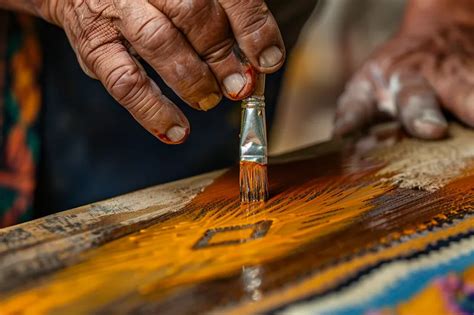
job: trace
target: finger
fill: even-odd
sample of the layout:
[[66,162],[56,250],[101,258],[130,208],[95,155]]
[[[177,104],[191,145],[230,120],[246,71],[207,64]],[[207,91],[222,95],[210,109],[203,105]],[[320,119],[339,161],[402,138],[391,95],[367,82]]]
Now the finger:
[[434,80],[433,84],[445,108],[452,112],[455,115],[462,121],[468,125],[474,128],[474,81],[469,83],[469,80],[459,75],[454,74],[446,74],[440,77],[436,80]]
[[147,61],[170,87],[187,103],[197,109],[208,110],[216,106],[221,100],[220,88],[208,66],[199,57],[180,32],[164,14],[157,9],[146,0],[128,0],[119,2],[118,10],[122,13],[122,17],[116,23],[122,33],[138,53],[142,57]]
[[80,55],[77,55],[77,59],[80,66],[84,73],[91,78],[95,80],[97,80],[97,78],[93,71],[87,66]]
[[395,81],[397,81],[398,90],[395,96],[395,101],[397,106],[399,118],[405,129],[413,136],[423,139],[439,139],[445,137],[449,128],[446,120],[443,115],[434,91],[430,85],[420,74],[413,72],[407,72],[402,74],[395,74]]
[[260,72],[265,73],[272,73],[279,69],[283,64],[285,56],[285,50],[283,41],[276,21],[263,0],[248,0],[244,1],[238,0],[218,0],[227,15],[234,34],[240,48],[253,66]]
[[255,77],[249,63],[243,61],[234,49],[236,44],[226,15],[219,3],[215,1],[201,0],[197,0],[190,2],[174,0],[170,1],[150,0],[152,4],[170,18],[173,23],[186,37],[191,45],[199,55],[209,66],[221,86],[227,97],[234,99],[241,99],[249,96],[252,92],[255,82]]
[[86,75],[95,80],[97,80],[97,78],[92,70],[87,66],[82,57],[81,54],[78,53],[77,48],[73,46],[74,47],[72,47],[76,56],[78,62],[81,68]]
[[349,82],[344,92],[338,100],[336,113],[334,135],[343,136],[366,126],[374,119],[377,111],[375,93],[372,83],[364,77],[360,76],[357,76]]
[[146,74],[129,54],[127,50],[121,43],[115,42],[106,43],[86,53],[85,62],[90,69],[94,69],[94,73],[97,77],[104,85],[111,95],[129,111],[139,123],[151,133],[156,136],[162,141],[169,144],[178,144],[184,142],[189,134],[190,129],[189,123],[183,113],[170,101],[163,95],[157,86]]

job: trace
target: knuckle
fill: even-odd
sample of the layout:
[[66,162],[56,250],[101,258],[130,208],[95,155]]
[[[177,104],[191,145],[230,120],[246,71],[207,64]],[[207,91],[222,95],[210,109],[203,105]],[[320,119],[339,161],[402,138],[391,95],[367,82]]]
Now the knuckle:
[[105,83],[106,87],[110,90],[111,94],[117,99],[117,101],[125,105],[129,104],[132,100],[136,100],[140,95],[139,94],[143,87],[144,83],[142,76],[137,66],[131,65],[124,65],[113,70],[106,76]]
[[348,104],[354,101],[357,101],[361,103],[370,103],[375,102],[375,92],[372,85],[369,80],[361,79],[353,79],[347,86],[344,92],[339,99],[339,104]]
[[153,51],[166,49],[166,47],[171,47],[175,41],[173,40],[177,38],[177,34],[174,34],[174,29],[169,21],[162,17],[152,17],[140,25],[140,26],[131,36],[130,41],[137,43],[141,46],[146,47],[146,50]]
[[121,44],[105,44],[98,46],[93,47],[85,43],[80,45],[79,52],[86,64],[88,66],[97,73],[100,73],[107,69],[108,63],[110,59],[110,56],[112,56],[121,49]]
[[238,21],[240,21],[240,25],[242,25],[241,32],[245,35],[251,34],[259,31],[264,28],[267,24],[270,16],[268,9],[264,3],[256,2],[258,3],[249,4],[244,12],[243,10],[238,11],[237,16]]
[[195,74],[190,76],[189,80],[183,81],[185,82],[183,88],[188,91],[190,91],[190,94],[194,94],[197,91],[199,91],[199,87],[206,86],[209,80],[209,76],[204,75]]
[[113,53],[113,51],[110,51],[112,46],[115,49],[120,42],[120,37],[118,32],[108,29],[109,31],[102,29],[101,31],[89,30],[85,30],[81,35],[80,39],[77,43],[77,50],[80,55],[84,57],[84,61],[90,66],[94,69],[98,67],[97,63],[99,62],[101,55]]
[[97,22],[94,26],[85,28],[81,33],[79,37],[80,42],[84,43],[91,50],[115,41],[118,41],[120,38],[120,33],[111,25],[105,21],[100,21],[102,22]]
[[178,88],[181,92],[182,96],[190,101],[194,102],[198,98],[202,97],[203,91],[203,87],[209,86],[209,80],[208,76],[204,76],[196,73],[191,73],[186,79],[182,80],[178,83]]
[[173,20],[180,21],[185,21],[189,19],[195,19],[199,17],[202,17],[208,14],[210,7],[210,2],[207,0],[196,0],[192,1],[184,0],[176,1],[166,1],[165,10],[169,18]]
[[225,38],[225,39],[211,46],[204,51],[203,50],[202,57],[209,63],[217,63],[223,61],[232,53],[233,49],[234,43],[233,39],[229,38]]
[[127,108],[137,119],[143,122],[147,123],[151,123],[162,120],[161,113],[164,105],[160,102],[155,102],[150,99],[146,102],[137,103],[137,106]]
[[203,0],[185,1],[187,0],[168,1],[163,12],[170,18],[173,23],[187,38],[198,53],[205,60],[209,55],[211,59],[219,59],[222,54],[227,55],[232,48],[233,43],[232,36],[228,21],[224,11],[215,1]]

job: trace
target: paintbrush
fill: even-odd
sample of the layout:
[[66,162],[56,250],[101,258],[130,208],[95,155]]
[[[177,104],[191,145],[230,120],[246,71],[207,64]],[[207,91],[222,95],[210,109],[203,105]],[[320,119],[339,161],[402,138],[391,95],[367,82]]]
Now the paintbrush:
[[252,96],[242,101],[241,131],[240,136],[240,174],[239,178],[240,186],[241,203],[262,202],[268,198],[267,155],[267,141],[264,92],[265,90],[265,74],[258,74],[256,88]]

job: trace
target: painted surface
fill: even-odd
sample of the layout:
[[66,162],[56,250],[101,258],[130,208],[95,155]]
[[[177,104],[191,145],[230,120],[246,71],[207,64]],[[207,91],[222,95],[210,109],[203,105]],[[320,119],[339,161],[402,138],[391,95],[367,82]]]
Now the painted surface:
[[[334,291],[295,303],[287,305],[281,310],[282,313],[347,315],[352,314],[451,314],[447,307],[452,307],[456,305],[464,310],[453,314],[473,314],[469,310],[471,298],[470,284],[473,280],[472,276],[461,280],[464,270],[471,270],[474,263],[474,235],[470,234],[458,233],[472,227],[473,219],[465,224],[449,228],[439,234],[433,236],[417,238],[408,242],[398,250],[398,254],[402,251],[405,255],[398,257],[383,255],[377,257],[379,264],[360,273],[355,280],[340,287],[339,291]],[[453,277],[459,279],[454,282],[450,281]],[[453,282],[457,285],[446,285]]]
[[[234,169],[221,176],[178,211],[155,216],[152,224],[138,231],[82,253],[74,262],[22,284],[5,285],[0,292],[0,309],[2,314],[43,313],[59,314],[104,313],[144,313],[175,314],[206,312],[247,314],[270,311],[318,313],[318,309],[343,311],[356,307],[360,296],[352,296],[344,290],[363,283],[361,274],[376,275],[371,287],[388,283],[386,278],[377,281],[377,272],[392,263],[405,260],[418,253],[426,252],[433,255],[462,241],[463,248],[469,248],[469,234],[474,223],[470,216],[473,210],[474,177],[470,177],[469,162],[459,176],[439,190],[432,192],[400,188],[376,174],[385,166],[344,146],[333,150],[316,149],[311,159],[269,165],[270,198],[266,204],[241,206],[239,201],[238,170]],[[387,298],[384,305],[373,304],[371,298],[376,293],[365,295],[365,303],[357,309],[362,314],[369,311],[389,310],[396,306],[396,299]],[[345,304],[339,303],[331,309],[331,298],[345,297]],[[454,249],[449,257],[454,261],[461,251]],[[5,258],[15,253],[6,251]]]
[[221,175],[222,170],[204,175],[150,188],[112,199],[85,206],[12,227],[0,230],[0,292],[5,291],[22,284],[30,280],[81,260],[79,254],[87,250],[154,224],[156,219],[180,210],[217,177]]

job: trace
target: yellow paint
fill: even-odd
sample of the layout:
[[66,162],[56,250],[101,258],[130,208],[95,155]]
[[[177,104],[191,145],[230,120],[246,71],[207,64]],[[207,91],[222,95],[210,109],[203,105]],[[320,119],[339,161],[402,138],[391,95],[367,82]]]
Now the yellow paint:
[[[127,297],[128,306],[133,307],[133,293],[140,292],[139,298],[156,300],[163,297],[177,289],[189,284],[217,278],[239,270],[244,266],[253,266],[286,255],[293,250],[327,234],[332,233],[352,223],[354,219],[370,210],[372,206],[367,203],[368,196],[378,197],[392,188],[386,184],[369,184],[362,186],[348,187],[351,179],[340,176],[329,181],[329,186],[322,187],[316,180],[304,187],[298,187],[284,193],[287,200],[297,196],[308,195],[320,190],[320,195],[311,200],[306,198],[289,201],[283,199],[272,206],[263,206],[252,209],[227,205],[210,209],[200,217],[195,219],[201,209],[191,209],[189,213],[175,217],[135,234],[110,243],[85,255],[83,262],[67,268],[57,273],[48,280],[33,287],[9,296],[1,297],[0,308],[2,314],[25,314],[64,313],[85,314],[93,311],[128,294],[132,294],[132,298]],[[195,250],[193,246],[209,229],[213,229],[252,224],[264,220],[272,220],[272,226],[265,237],[234,246],[219,246]],[[234,231],[227,235],[219,235],[216,240],[230,240],[231,235],[246,238],[250,235],[248,229],[238,232]]]
[[216,244],[224,242],[230,242],[228,241],[247,239],[251,237],[252,233],[252,229],[250,228],[246,228],[246,229],[234,231],[230,231],[219,233],[212,237],[212,242],[211,240],[210,244]]
[[[58,272],[48,279],[29,288],[0,298],[0,314],[43,314],[47,313],[82,314],[93,312],[111,303],[126,301],[122,306],[124,312],[143,302],[159,300],[189,285],[203,282],[241,272],[242,267],[258,266],[272,260],[287,256],[293,251],[352,225],[373,208],[367,201],[385,194],[393,188],[389,183],[382,183],[366,174],[360,174],[359,179],[341,175],[331,178],[309,180],[302,185],[295,185],[263,206],[237,207],[236,195],[231,198],[227,184],[217,186],[224,199],[210,207],[206,200],[199,197],[185,213],[129,236],[107,244],[84,255],[82,262]],[[224,311],[233,314],[259,313],[306,296],[322,292],[340,281],[358,273],[362,269],[384,260],[390,259],[416,251],[425,249],[428,244],[468,231],[474,226],[474,218],[467,218],[456,225],[423,235],[377,252],[369,252],[325,269],[299,282],[292,283],[280,290],[265,294],[258,303],[246,302]],[[210,244],[230,241],[234,239],[247,240],[252,233],[247,226],[263,221],[273,221],[266,236],[237,245],[194,249],[195,244],[210,230],[224,229],[225,233],[215,235],[209,240]],[[458,186],[469,189],[470,178],[459,181],[444,193],[459,191]],[[417,231],[413,229],[407,229],[386,236],[386,242]],[[423,230],[437,221],[416,227]],[[217,199],[211,186],[211,198]],[[242,225],[243,229],[225,229]],[[360,178],[365,178],[365,185],[360,184]],[[440,211],[447,213],[450,209]]]
[[464,272],[463,277],[468,282],[474,285],[474,266],[473,268],[469,268]]
[[397,307],[396,312],[397,315],[403,315],[426,314],[428,311],[430,315],[457,315],[450,312],[448,312],[448,308],[444,302],[443,292],[441,292],[440,288],[433,283],[426,288],[406,302]]

